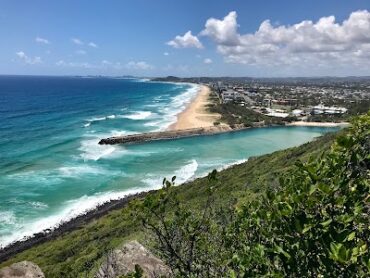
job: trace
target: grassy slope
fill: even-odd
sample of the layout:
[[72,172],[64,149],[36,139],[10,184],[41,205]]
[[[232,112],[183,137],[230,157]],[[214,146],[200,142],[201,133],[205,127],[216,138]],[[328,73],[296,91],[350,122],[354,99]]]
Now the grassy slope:
[[[92,274],[106,251],[115,247],[126,240],[134,238],[139,239],[143,237],[141,226],[133,215],[133,204],[122,209],[116,210],[72,232],[66,234],[54,240],[36,246],[19,254],[8,261],[0,264],[0,267],[22,260],[29,260],[38,264],[43,270],[47,277],[85,277]],[[289,171],[297,159],[306,160],[311,156],[316,156],[327,150],[333,141],[334,135],[328,134],[313,142],[297,147],[254,158],[243,164],[234,166],[219,173],[217,190],[215,194],[217,204],[226,205],[242,199],[254,197],[264,191],[267,186],[273,187],[278,185],[277,178],[281,173]],[[178,187],[179,197],[195,210],[206,199],[208,182],[206,178],[202,178]]]

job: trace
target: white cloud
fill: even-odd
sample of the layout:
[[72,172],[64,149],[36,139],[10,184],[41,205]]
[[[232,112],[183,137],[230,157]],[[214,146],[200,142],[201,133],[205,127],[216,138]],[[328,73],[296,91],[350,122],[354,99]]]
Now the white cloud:
[[168,52],[164,52],[163,55],[165,56],[169,56],[169,53]]
[[88,53],[84,50],[78,50],[74,52],[77,54],[80,55],[85,55]]
[[107,60],[103,60],[99,63],[79,62],[67,62],[63,60],[60,60],[55,63],[55,65],[61,67],[78,68],[85,69],[104,70],[119,70],[124,69],[124,68],[120,62],[111,62]]
[[106,60],[102,60],[101,64],[102,63],[104,65],[111,65],[112,63]]
[[226,62],[261,66],[311,66],[334,67],[341,65],[363,65],[369,68],[370,34],[370,13],[366,10],[352,12],[344,22],[336,22],[335,16],[322,17],[316,22],[306,20],[293,25],[283,25],[273,26],[268,19],[263,21],[257,31],[253,33],[242,34],[238,33],[237,12],[231,12],[221,20],[212,18],[208,19],[201,34],[210,38],[216,43],[218,52],[224,56]]
[[224,45],[236,45],[239,43],[239,39],[240,35],[237,32],[237,26],[238,28],[237,19],[237,14],[234,10],[226,16],[221,20],[216,19],[212,18],[208,19],[205,25],[205,29],[199,34],[211,37],[216,43]]
[[60,61],[56,62],[56,65],[59,66],[64,66],[67,64],[63,61],[65,60],[58,60]]
[[24,53],[26,52],[20,51],[18,52],[16,52],[16,54],[20,60],[27,64],[37,64],[42,63],[41,57],[37,56],[33,57],[34,58],[29,57]]
[[50,41],[44,38],[38,37],[36,37],[35,40],[37,43],[48,44],[50,44]]
[[187,31],[183,36],[177,36],[172,40],[166,43],[169,45],[175,48],[199,48],[197,49],[203,48],[203,45],[202,44],[196,36],[192,35],[191,31]]
[[74,44],[79,45],[83,45],[84,44],[80,39],[76,38],[71,38],[71,40]]
[[99,67],[97,65],[91,64],[87,62],[66,62],[63,60],[59,60],[60,61],[56,62],[56,65],[62,67],[82,68],[85,69],[98,69]]
[[154,67],[146,62],[142,61],[137,62],[133,61],[130,61],[130,62],[126,64],[126,66],[128,69],[141,70],[149,70],[154,68]]
[[89,46],[94,48],[98,48],[98,45],[93,42],[89,42],[88,44]]
[[202,61],[206,64],[210,64],[213,63],[212,59],[208,58],[207,58]]

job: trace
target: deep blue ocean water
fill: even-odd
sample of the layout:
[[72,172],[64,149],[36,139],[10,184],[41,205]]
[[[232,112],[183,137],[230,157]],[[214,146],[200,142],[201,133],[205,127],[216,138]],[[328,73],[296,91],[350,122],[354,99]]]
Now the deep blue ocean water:
[[197,92],[197,85],[150,82],[146,80],[109,78],[0,76],[0,246],[55,226],[111,199],[117,199],[131,193],[160,187],[163,177],[177,176],[180,183],[206,174],[213,169],[219,169],[244,161],[250,157],[302,144],[326,132],[333,131],[333,128],[304,127],[282,127],[254,129],[226,134],[125,146],[99,146],[98,141],[102,138],[117,135],[163,130],[176,121],[176,115],[185,108]]

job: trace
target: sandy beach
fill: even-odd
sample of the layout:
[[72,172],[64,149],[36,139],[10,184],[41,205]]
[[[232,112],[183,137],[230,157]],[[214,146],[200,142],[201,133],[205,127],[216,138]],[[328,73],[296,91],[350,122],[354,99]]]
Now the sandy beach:
[[169,130],[177,130],[195,128],[208,127],[212,127],[214,122],[220,118],[220,114],[213,114],[207,111],[206,105],[210,103],[209,100],[210,91],[209,87],[202,85],[199,90],[197,95],[184,111],[178,114],[177,122],[173,124],[169,127]]
[[286,125],[289,126],[308,126],[325,127],[342,127],[349,126],[350,124],[346,122],[337,122],[339,123],[333,122],[313,122],[295,121],[297,122],[292,122]]

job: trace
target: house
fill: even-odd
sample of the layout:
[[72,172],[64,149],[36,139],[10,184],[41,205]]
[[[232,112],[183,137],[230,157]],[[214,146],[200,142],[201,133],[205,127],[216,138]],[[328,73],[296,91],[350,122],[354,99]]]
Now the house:
[[342,114],[347,112],[347,109],[343,107],[335,107],[333,106],[331,107],[320,104],[321,105],[319,105],[312,107],[311,114],[315,115],[326,114],[324,115],[337,114]]

